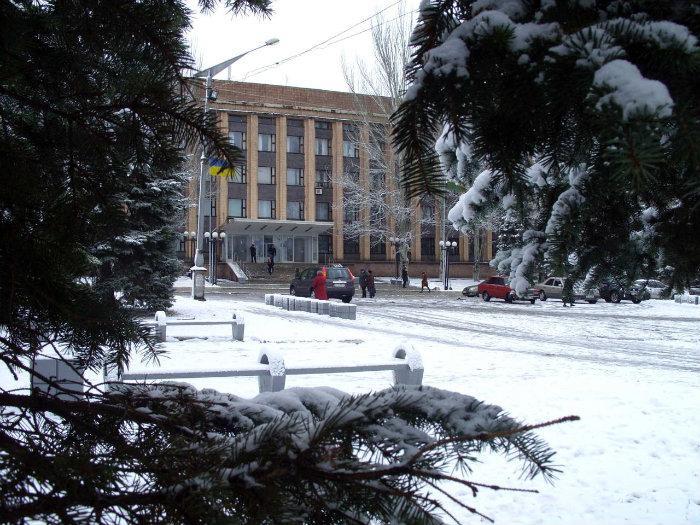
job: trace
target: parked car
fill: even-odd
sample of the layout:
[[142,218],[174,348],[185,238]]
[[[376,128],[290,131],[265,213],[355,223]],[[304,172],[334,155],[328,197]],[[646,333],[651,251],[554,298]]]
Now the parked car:
[[[550,277],[535,286],[535,293],[541,301],[545,301],[549,298],[556,299],[562,299],[563,293],[563,286],[565,279],[564,277]],[[586,291],[580,283],[574,284],[574,300],[586,301],[594,305],[600,297],[600,295],[597,290],[593,289]]]
[[700,295],[700,279],[699,281],[695,281],[690,284],[689,290],[689,294],[692,295]]
[[290,285],[290,295],[295,295],[303,297],[312,297],[311,283],[316,276],[319,270],[323,271],[326,276],[326,289],[329,298],[337,298],[348,304],[352,299],[355,292],[355,279],[349,269],[341,265],[334,265],[330,266],[314,266],[306,268],[295,275]]
[[479,293],[478,289],[479,283],[475,283],[477,284],[470,285],[466,287],[462,290],[462,295],[466,296],[467,297],[476,297],[480,294]]
[[532,294],[532,290],[528,290],[525,295],[519,297],[516,293],[507,283],[507,277],[503,276],[493,276],[484,281],[479,284],[477,289],[479,294],[484,301],[488,301],[492,298],[502,299],[509,303],[518,300],[527,300],[534,304],[536,297]]
[[657,299],[667,298],[670,297],[670,292],[669,287],[662,282],[657,280],[649,279],[639,279],[634,282],[635,286],[642,288],[644,288],[649,292],[650,298]]
[[607,302],[619,303],[622,300],[631,300],[634,304],[639,304],[642,300],[646,300],[650,298],[650,293],[643,287],[635,285],[628,287],[623,286],[620,282],[614,280],[602,281],[599,289],[600,297],[604,299]]

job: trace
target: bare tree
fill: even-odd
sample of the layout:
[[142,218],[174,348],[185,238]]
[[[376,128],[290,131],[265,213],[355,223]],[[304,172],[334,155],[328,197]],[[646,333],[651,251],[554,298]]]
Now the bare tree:
[[[345,212],[344,237],[355,240],[368,235],[372,246],[395,239],[399,249],[401,260],[405,265],[408,261],[408,251],[413,238],[413,228],[417,221],[424,225],[435,225],[435,214],[422,214],[417,200],[408,200],[400,182],[402,159],[387,139],[391,132],[389,118],[400,103],[406,88],[404,66],[410,58],[408,45],[413,25],[413,17],[402,2],[393,14],[380,14],[372,22],[372,59],[369,63],[358,58],[351,62],[343,60],[342,69],[348,89],[353,93],[358,117],[358,131],[347,137],[354,143],[355,155],[351,151],[343,173],[336,176],[334,182],[343,188],[343,204]],[[367,153],[368,179],[360,178],[359,161],[351,158],[363,151]]]

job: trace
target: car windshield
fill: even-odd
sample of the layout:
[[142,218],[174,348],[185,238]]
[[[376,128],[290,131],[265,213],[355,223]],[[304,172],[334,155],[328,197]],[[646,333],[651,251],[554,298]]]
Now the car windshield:
[[345,268],[327,268],[327,279],[336,280],[349,280],[349,271]]

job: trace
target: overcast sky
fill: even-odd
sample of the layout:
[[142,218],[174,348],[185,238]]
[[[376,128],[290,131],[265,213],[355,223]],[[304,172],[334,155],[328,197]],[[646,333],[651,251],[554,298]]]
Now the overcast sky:
[[[231,69],[231,79],[236,80],[342,91],[347,91],[341,68],[342,56],[353,62],[357,56],[367,61],[371,56],[371,43],[370,30],[352,37],[370,27],[370,21],[351,27],[387,7],[396,4],[398,0],[273,0],[274,14],[268,19],[252,16],[233,17],[222,10],[205,16],[196,8],[196,0],[187,0],[194,13],[192,30],[189,37],[197,56],[203,63],[204,67],[213,65],[255,47],[272,38],[280,38],[278,44],[255,51],[234,64]],[[347,31],[329,43],[287,63],[262,71],[254,71],[296,54],[324,41],[346,30]],[[394,5],[383,13],[384,19],[389,23],[399,15],[398,6]],[[409,13],[418,8],[419,0],[403,0],[405,12]],[[226,71],[216,78],[228,79]],[[403,18],[415,17],[415,12]]]

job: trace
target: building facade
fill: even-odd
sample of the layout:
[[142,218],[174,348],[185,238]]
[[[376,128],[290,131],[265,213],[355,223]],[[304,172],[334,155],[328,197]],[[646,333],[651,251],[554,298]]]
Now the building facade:
[[[256,247],[257,261],[262,264],[274,246],[276,263],[296,265],[337,262],[351,265],[370,265],[379,274],[393,274],[396,247],[387,239],[371,239],[369,234],[353,239],[343,235],[344,225],[350,222],[375,220],[369,211],[344,209],[342,174],[352,172],[370,192],[370,160],[365,141],[357,138],[368,136],[368,126],[379,126],[387,130],[382,152],[388,157],[392,156],[386,118],[381,111],[372,112],[373,100],[370,96],[362,100],[363,113],[357,112],[358,96],[350,93],[271,85],[214,80],[217,100],[210,103],[222,130],[244,152],[240,165],[222,171],[220,161],[210,159],[205,179],[207,201],[204,211],[205,230],[226,234],[224,239],[216,242],[220,276],[228,274],[227,263],[251,263],[251,244]],[[430,201],[413,200],[415,218],[430,215],[435,219],[427,226],[419,221],[413,222],[410,251],[412,266],[418,263],[431,275],[438,275],[443,226],[440,219],[440,206]],[[450,255],[452,275],[470,275],[474,260],[487,261],[493,256],[492,235],[485,232],[480,255],[475,253],[473,242],[448,227],[446,231],[450,240],[458,241],[458,247]],[[195,206],[189,208],[185,232],[196,231],[197,210]],[[184,237],[180,246],[181,254],[186,259],[193,257],[194,245]],[[195,177],[191,182],[190,195],[196,195]],[[394,177],[388,177],[385,184],[393,184]]]

